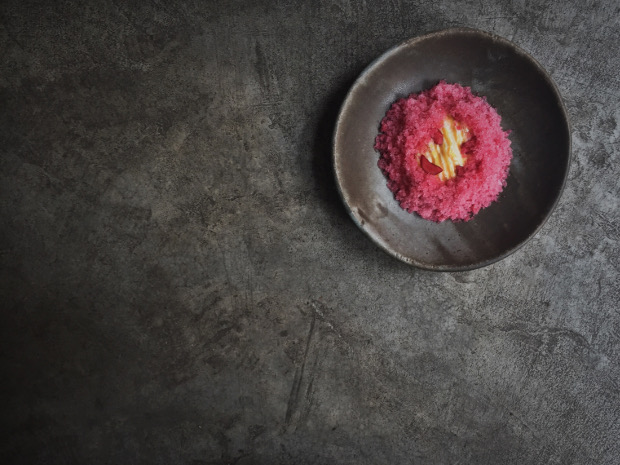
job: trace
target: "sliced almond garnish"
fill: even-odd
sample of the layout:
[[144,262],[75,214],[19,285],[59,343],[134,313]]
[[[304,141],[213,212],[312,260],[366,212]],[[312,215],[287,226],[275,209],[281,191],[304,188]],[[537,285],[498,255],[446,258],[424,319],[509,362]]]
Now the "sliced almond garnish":
[[426,151],[419,157],[420,165],[424,171],[430,174],[438,174],[441,181],[445,181],[456,176],[456,167],[465,165],[466,159],[460,149],[461,145],[469,140],[469,130],[463,125],[455,121],[451,116],[447,116],[444,120],[441,128],[434,133]]

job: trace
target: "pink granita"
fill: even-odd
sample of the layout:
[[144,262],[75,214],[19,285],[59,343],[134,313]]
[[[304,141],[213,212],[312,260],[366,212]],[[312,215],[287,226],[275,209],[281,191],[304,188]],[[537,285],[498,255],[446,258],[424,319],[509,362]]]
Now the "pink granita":
[[[397,101],[390,107],[380,125],[380,131],[375,141],[375,148],[380,154],[378,165],[388,179],[387,184],[402,208],[411,213],[415,212],[423,218],[438,222],[448,219],[455,221],[466,221],[496,200],[505,186],[512,154],[508,132],[503,130],[500,125],[501,119],[495,109],[489,105],[484,97],[475,96],[468,87],[442,81],[433,88]],[[440,132],[448,120],[452,123],[452,131]]]

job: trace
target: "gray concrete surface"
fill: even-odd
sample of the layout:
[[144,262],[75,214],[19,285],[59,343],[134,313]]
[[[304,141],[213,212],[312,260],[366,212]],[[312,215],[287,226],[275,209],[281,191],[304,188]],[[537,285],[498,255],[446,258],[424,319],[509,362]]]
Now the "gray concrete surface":
[[[1,292],[0,351],[2,374],[1,464],[620,464],[620,297],[619,4],[615,0],[550,2],[429,1],[211,2],[27,2],[7,0],[0,7]],[[558,83],[572,118],[574,157],[566,190],[552,218],[526,247],[497,264],[470,273],[438,274],[409,268],[378,250],[355,226],[339,203],[330,170],[330,138],[337,109],[352,81],[368,63],[392,45],[422,33],[457,25],[481,28],[511,39],[538,59]]]

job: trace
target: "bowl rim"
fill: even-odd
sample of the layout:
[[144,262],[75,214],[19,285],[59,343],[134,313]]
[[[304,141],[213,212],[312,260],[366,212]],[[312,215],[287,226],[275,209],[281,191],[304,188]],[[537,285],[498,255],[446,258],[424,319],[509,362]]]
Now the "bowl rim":
[[[560,92],[552,77],[540,63],[531,55],[512,41],[490,32],[470,27],[455,27],[433,31],[405,40],[390,48],[373,60],[359,75],[349,89],[338,113],[332,139],[333,165],[338,193],[349,215],[356,225],[377,245],[385,252],[401,261],[420,269],[432,271],[454,272],[471,270],[484,267],[500,261],[520,249],[534,237],[547,222],[557,206],[566,186],[572,160],[572,129],[567,109]],[[346,111],[350,104],[354,92],[367,75],[392,55],[419,42],[438,37],[459,34],[468,34],[482,36],[493,41],[500,42],[531,62],[547,83],[555,96],[566,125],[567,133],[567,160],[566,169],[558,192],[547,213],[538,225],[519,243],[496,256],[470,264],[462,265],[430,265],[399,253],[389,248],[376,238],[359,220],[354,214],[346,199],[342,188],[340,171],[338,167],[338,155],[337,140],[340,133],[341,122]]]

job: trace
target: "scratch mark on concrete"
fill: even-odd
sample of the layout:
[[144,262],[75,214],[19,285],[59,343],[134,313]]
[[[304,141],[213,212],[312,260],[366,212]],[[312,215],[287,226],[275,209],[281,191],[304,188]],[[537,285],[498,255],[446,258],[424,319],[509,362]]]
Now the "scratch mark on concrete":
[[577,346],[582,347],[588,350],[592,350],[590,343],[583,335],[573,330],[565,328],[547,327],[540,327],[538,330],[534,329],[528,329],[526,325],[522,323],[515,323],[500,327],[497,327],[498,330],[508,333],[514,332],[523,334],[531,337],[538,338],[541,336],[563,336],[572,340]]
[[340,340],[344,342],[348,349],[350,345],[342,335],[340,331],[338,331],[332,322],[328,320],[325,314],[318,305],[316,301],[312,301],[310,304],[312,308],[313,314],[323,322]]
[[307,419],[314,404],[314,383],[316,375],[319,371],[319,365],[322,359],[322,358],[317,355],[314,360],[313,366],[311,371],[307,388],[305,394],[305,407],[301,415],[300,421],[303,423]]
[[314,315],[311,322],[309,332],[306,341],[306,345],[301,365],[296,371],[287,406],[287,410],[285,416],[285,424],[290,425],[294,415],[297,411],[299,406],[301,385],[303,379],[311,342],[315,331],[316,323],[316,315]]
[[261,88],[268,92],[269,90],[269,72],[267,63],[263,52],[261,47],[260,42],[257,41],[255,47],[255,52],[256,58],[255,67],[258,75]]

